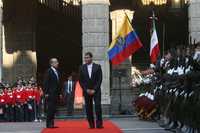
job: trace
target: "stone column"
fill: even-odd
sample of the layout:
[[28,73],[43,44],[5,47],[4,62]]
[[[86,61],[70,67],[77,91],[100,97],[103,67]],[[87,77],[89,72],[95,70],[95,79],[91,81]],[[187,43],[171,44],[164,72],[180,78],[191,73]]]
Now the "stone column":
[[3,33],[2,35],[3,31],[2,33],[3,25],[2,25],[3,11],[3,4],[2,0],[0,0],[0,82],[2,82],[2,60],[3,56],[2,58],[3,54],[2,48],[3,44],[3,35],[2,37]]
[[[3,17],[4,19],[3,32],[2,30],[3,42],[2,49],[3,53],[2,68],[3,66],[2,73],[3,77],[2,78],[4,82],[13,83],[14,83],[19,76],[25,79],[25,80],[29,80],[32,76],[36,78],[37,64],[36,59],[35,38],[35,24],[36,26],[35,15],[35,4],[33,0],[31,2],[25,0],[18,2],[18,0],[5,0],[3,6],[4,4],[4,12],[5,16]],[[23,4],[20,3],[23,2]]]
[[102,104],[106,105],[110,105],[110,74],[109,63],[107,55],[107,48],[109,44],[109,0],[83,0],[82,3],[82,46],[83,58],[85,52],[89,51],[93,53],[94,62],[101,64],[103,73],[103,82],[101,88],[102,86]]
[[[112,67],[112,89],[111,98],[112,112],[113,114],[118,113],[120,104],[120,96],[119,75],[121,75],[121,95],[122,99],[121,104],[122,105],[121,108],[123,110],[128,110],[132,108],[131,102],[133,99],[133,91],[131,88],[131,66],[132,68],[131,59],[131,55],[129,58],[119,65],[115,66]],[[127,13],[128,18],[129,16],[130,21],[132,21],[134,12],[129,10],[124,10],[116,10],[111,12],[110,14],[112,22],[112,40],[116,37],[124,21],[124,18]]]
[[199,42],[200,40],[200,9],[199,11],[200,7],[200,1],[198,0],[190,0],[189,7],[188,15],[189,17],[189,33],[192,43],[197,42]]

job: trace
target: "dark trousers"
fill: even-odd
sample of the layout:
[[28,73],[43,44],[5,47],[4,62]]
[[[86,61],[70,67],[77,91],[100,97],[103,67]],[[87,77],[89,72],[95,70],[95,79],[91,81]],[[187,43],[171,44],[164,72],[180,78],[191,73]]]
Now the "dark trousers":
[[33,99],[31,99],[28,103],[28,117],[29,115],[28,119],[29,121],[33,121],[35,118],[35,103]]
[[41,101],[40,103],[36,103],[36,118],[40,120],[41,118],[41,109],[42,111]]
[[29,117],[28,108],[28,104],[24,104],[23,109],[24,107],[24,120],[25,122],[29,121]]
[[65,98],[66,100],[67,112],[70,116],[73,112],[74,110],[74,94],[72,93],[68,94],[70,93],[66,93]]
[[18,122],[23,122],[24,120],[24,114],[23,105],[18,104],[15,108],[15,114],[17,123]]
[[57,97],[53,96],[49,96],[46,100],[46,115],[47,113],[46,126],[49,127],[54,126],[54,121],[56,110],[57,101]]
[[2,112],[0,115],[0,122],[5,121],[5,105],[0,105],[0,110],[1,108]]
[[94,125],[94,121],[93,108],[93,100],[95,105],[96,122],[96,124],[97,128],[98,126],[102,126],[103,125],[102,116],[101,100],[101,93],[98,93],[93,96],[89,96],[88,94],[84,94],[85,100],[85,106],[86,110],[87,118],[88,121],[90,126],[93,126]]
[[6,118],[8,122],[14,122],[14,118],[15,120],[14,115],[15,115],[14,112],[14,106],[10,105],[8,105],[6,109]]

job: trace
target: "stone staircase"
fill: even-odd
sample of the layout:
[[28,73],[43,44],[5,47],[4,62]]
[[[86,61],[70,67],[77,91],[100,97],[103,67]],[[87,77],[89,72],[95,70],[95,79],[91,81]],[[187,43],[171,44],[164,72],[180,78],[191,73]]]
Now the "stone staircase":
[[67,110],[67,108],[63,106],[59,106],[57,110],[56,117],[56,118],[61,119],[70,118],[71,119],[75,119],[84,118],[85,117],[85,113],[84,109],[74,109],[74,111],[72,115],[68,115]]

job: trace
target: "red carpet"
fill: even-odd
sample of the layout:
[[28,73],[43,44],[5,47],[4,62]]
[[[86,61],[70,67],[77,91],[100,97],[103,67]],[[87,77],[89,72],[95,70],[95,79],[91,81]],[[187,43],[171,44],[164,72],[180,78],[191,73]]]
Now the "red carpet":
[[62,121],[56,121],[55,127],[56,126],[58,126],[58,128],[48,129],[47,128],[43,129],[41,133],[122,133],[122,131],[114,124],[110,121],[108,120],[104,121],[104,128],[102,129],[88,129],[88,124],[86,120],[64,120]]

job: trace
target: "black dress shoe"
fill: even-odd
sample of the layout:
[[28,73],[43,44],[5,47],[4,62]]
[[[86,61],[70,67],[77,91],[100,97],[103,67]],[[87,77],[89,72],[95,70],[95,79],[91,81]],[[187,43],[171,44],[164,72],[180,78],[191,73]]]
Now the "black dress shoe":
[[102,125],[100,126],[95,127],[99,129],[105,128],[102,126]]
[[90,129],[94,129],[95,128],[95,124],[94,123],[90,123],[89,126]]
[[52,128],[52,126],[46,126],[46,128]]
[[58,128],[58,126],[53,126],[50,128]]
[[51,128],[52,126],[52,125],[48,123],[46,126],[46,128]]
[[46,127],[49,128],[59,128],[56,126],[48,126],[50,127]]
[[89,127],[90,129],[94,129],[95,127],[95,126],[94,122],[89,122]]
[[95,128],[94,124],[90,124],[89,127],[89,129],[94,129]]

